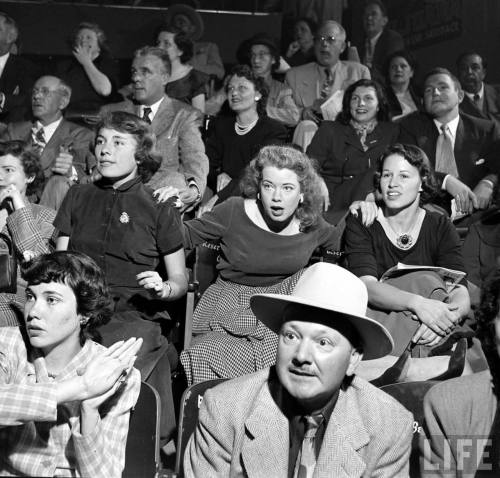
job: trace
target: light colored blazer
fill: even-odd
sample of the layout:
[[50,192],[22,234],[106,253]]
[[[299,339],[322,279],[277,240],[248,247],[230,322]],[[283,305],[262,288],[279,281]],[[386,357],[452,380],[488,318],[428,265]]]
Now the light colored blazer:
[[[319,96],[324,79],[324,74],[321,72],[326,68],[314,62],[299,66],[295,67],[288,70],[285,77],[285,85],[289,86],[292,90],[295,103],[300,108],[310,107]],[[362,78],[371,79],[369,68],[359,63],[350,61],[338,61],[333,72],[334,82],[331,91],[332,94],[339,90],[346,90],[348,86]]]
[[[202,196],[205,189],[209,166],[199,128],[201,124],[201,112],[190,106],[166,95],[153,119],[151,126],[156,137],[156,150],[162,157],[162,162],[159,169],[147,184],[154,189],[166,186],[172,186],[183,190],[190,179],[194,179]],[[139,115],[140,106],[128,100],[122,102],[106,105],[101,110],[101,114],[111,111],[123,111]]]
[[[289,433],[288,421],[271,397],[268,384],[269,372],[269,368],[224,383],[206,392],[201,408],[197,427],[187,446],[184,461],[185,477],[210,477],[286,478],[288,473]],[[412,434],[413,416],[391,397],[359,378],[355,379],[345,392],[341,391],[326,430],[313,478],[398,477],[408,476],[408,464]]]

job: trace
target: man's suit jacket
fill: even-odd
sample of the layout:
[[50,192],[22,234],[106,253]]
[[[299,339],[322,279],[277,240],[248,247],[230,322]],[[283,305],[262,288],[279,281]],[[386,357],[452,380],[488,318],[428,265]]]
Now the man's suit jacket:
[[[41,155],[40,160],[45,177],[48,178],[53,175],[51,169],[55,160],[59,154],[61,146],[68,147],[73,155],[73,164],[78,174],[80,180],[88,176],[92,167],[95,165],[95,159],[89,148],[93,144],[94,138],[94,133],[88,129],[66,120],[63,119],[46,145]],[[32,131],[33,123],[28,121],[9,124],[7,129],[2,136],[2,140],[22,140],[32,144]]]
[[[287,71],[285,79],[285,84],[292,89],[293,98],[297,106],[302,109],[303,108],[312,106],[315,100],[318,99],[321,91],[323,80],[322,70],[326,68],[315,62],[291,68]],[[338,90],[345,90],[353,83],[362,78],[370,79],[370,73],[367,67],[356,62],[346,61],[339,61],[334,72],[334,82],[331,91],[333,93]]]
[[[184,462],[185,477],[246,477],[250,478],[273,477],[287,477],[289,448],[289,422],[269,393],[269,368],[224,383],[206,392],[202,403],[197,427],[187,446]],[[412,434],[413,419],[411,414],[393,399],[360,378],[355,378],[345,392],[341,391],[326,429],[314,474],[314,478],[395,477],[408,476],[408,464]]]
[[[488,370],[439,383],[431,388],[424,398],[425,433],[420,442],[421,453],[423,457],[423,477],[475,476],[477,468],[476,459],[481,458],[485,443],[480,440],[487,440],[490,433],[497,409],[497,398],[493,392],[490,372]],[[472,440],[460,450],[460,442],[455,445],[457,439],[461,438]],[[450,445],[451,455],[446,452],[446,445]],[[460,451],[466,452],[459,456]],[[489,450],[491,458],[491,447]]]
[[500,85],[492,85],[484,84],[483,109],[479,109],[473,101],[466,95],[465,95],[460,107],[461,112],[468,114],[472,116],[495,121],[498,127],[500,127]]
[[[172,186],[181,189],[186,188],[187,181],[191,179],[195,180],[202,196],[206,186],[209,164],[199,128],[201,123],[201,112],[184,103],[165,95],[163,100],[151,124],[153,132],[156,136],[156,150],[162,157],[162,162],[159,169],[147,184],[154,189],[166,186]],[[135,114],[140,114],[140,106],[129,100],[118,103],[106,105],[101,110],[101,114],[110,111],[124,111]]]
[[[455,140],[454,153],[460,180],[473,189],[479,181],[496,169],[494,163],[500,161],[500,132],[492,121],[476,118],[461,113]],[[439,132],[432,118],[424,113],[416,112],[403,118],[400,123],[400,128],[399,142],[417,145],[425,151],[433,167],[435,165],[436,147]],[[444,174],[438,172],[436,176],[442,181]]]
[[30,96],[32,87],[37,77],[37,69],[28,61],[16,55],[10,54],[0,78],[0,92],[5,93],[5,101],[3,109],[0,113],[0,121],[7,123],[15,121],[21,121],[29,117],[30,109]]

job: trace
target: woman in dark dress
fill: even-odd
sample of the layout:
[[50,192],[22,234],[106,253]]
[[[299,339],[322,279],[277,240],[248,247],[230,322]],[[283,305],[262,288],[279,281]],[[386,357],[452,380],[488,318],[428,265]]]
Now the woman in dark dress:
[[[413,355],[427,357],[433,346],[444,341],[465,318],[469,312],[470,302],[467,288],[460,283],[450,289],[436,272],[422,271],[408,273],[387,281],[379,281],[385,271],[399,263],[420,266],[437,266],[458,271],[465,271],[458,234],[447,216],[426,210],[422,206],[436,194],[436,184],[429,160],[421,149],[412,145],[394,144],[378,161],[376,180],[382,201],[376,220],[371,226],[364,226],[358,217],[348,217],[345,234],[346,252],[349,270],[362,279],[367,288],[370,309],[368,315],[384,324],[392,334],[395,343],[393,354],[397,356],[403,353],[411,341],[421,347],[413,347]],[[449,357],[431,357],[437,360],[432,366],[432,377],[447,369]],[[431,378],[419,375],[420,369],[410,363],[408,376],[414,380]]]
[[307,154],[318,161],[320,174],[323,178],[328,189],[329,210],[326,215],[327,220],[335,224],[346,212],[353,201],[364,200],[369,193],[373,191],[373,175],[377,160],[387,146],[395,142],[399,133],[399,127],[389,121],[387,102],[382,88],[376,81],[363,79],[349,86],[344,94],[342,110],[335,122],[323,121],[320,126],[307,150]]
[[316,23],[312,20],[308,18],[299,18],[295,21],[294,28],[294,41],[289,46],[286,53],[286,60],[289,65],[293,67],[316,61],[314,50],[314,37],[317,27]]
[[65,114],[96,114],[102,105],[113,101],[112,96],[116,89],[118,72],[117,64],[113,59],[106,44],[106,38],[104,32],[98,25],[93,23],[84,22],[79,25],[74,34],[71,43],[73,58],[58,65],[55,74],[69,85],[72,90],[71,100]]
[[160,165],[161,158],[154,153],[154,137],[148,124],[133,114],[122,112],[113,112],[103,118],[97,129],[95,152],[100,179],[90,184],[75,185],[68,192],[54,222],[60,233],[57,243],[57,250],[73,250],[85,253],[94,259],[105,273],[114,303],[114,313],[110,321],[98,329],[104,346],[134,336],[143,338],[143,345],[136,363],[143,379],[158,389],[162,403],[162,439],[167,440],[175,428],[175,419],[170,386],[170,369],[167,355],[168,343],[161,331],[161,322],[168,323],[167,302],[183,297],[187,289],[187,283],[180,215],[169,202],[158,204],[153,195],[153,191],[144,185]]

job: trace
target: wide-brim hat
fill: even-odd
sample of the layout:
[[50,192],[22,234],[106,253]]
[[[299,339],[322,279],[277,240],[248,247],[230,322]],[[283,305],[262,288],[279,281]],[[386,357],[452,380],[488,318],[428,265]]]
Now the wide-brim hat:
[[[363,350],[363,360],[369,360],[382,357],[390,353],[393,348],[393,341],[391,335],[383,325],[365,316],[368,300],[368,295],[366,287],[360,279],[342,267],[327,263],[321,262],[313,265],[306,269],[297,283],[291,295],[277,294],[257,294],[251,297],[250,302],[251,308],[257,318],[273,331],[279,333],[281,326],[284,321],[284,312],[288,305],[295,304],[308,307],[308,313],[300,318],[305,322],[315,322],[315,310],[321,313],[321,323],[333,327],[339,327],[347,321],[354,329],[360,337]],[[327,321],[325,321],[325,311],[329,312]]]
[[168,26],[172,26],[173,19],[176,15],[181,14],[186,16],[191,22],[194,25],[195,29],[190,38],[194,41],[199,40],[203,36],[204,30],[204,24],[200,14],[193,8],[191,6],[182,4],[176,4],[169,6],[167,11],[165,21]]
[[279,49],[277,41],[271,36],[265,32],[261,32],[254,35],[246,40],[244,41],[249,49],[254,45],[264,45],[268,47],[272,52],[279,54]]

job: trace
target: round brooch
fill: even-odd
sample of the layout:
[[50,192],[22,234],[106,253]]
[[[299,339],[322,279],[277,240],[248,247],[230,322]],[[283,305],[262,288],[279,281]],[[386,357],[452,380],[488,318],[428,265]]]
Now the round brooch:
[[405,250],[405,249],[409,249],[413,244],[413,239],[410,235],[405,233],[397,237],[396,242],[398,247]]
[[130,218],[128,214],[126,212],[122,212],[120,216],[119,220],[122,224],[126,224],[130,222]]

